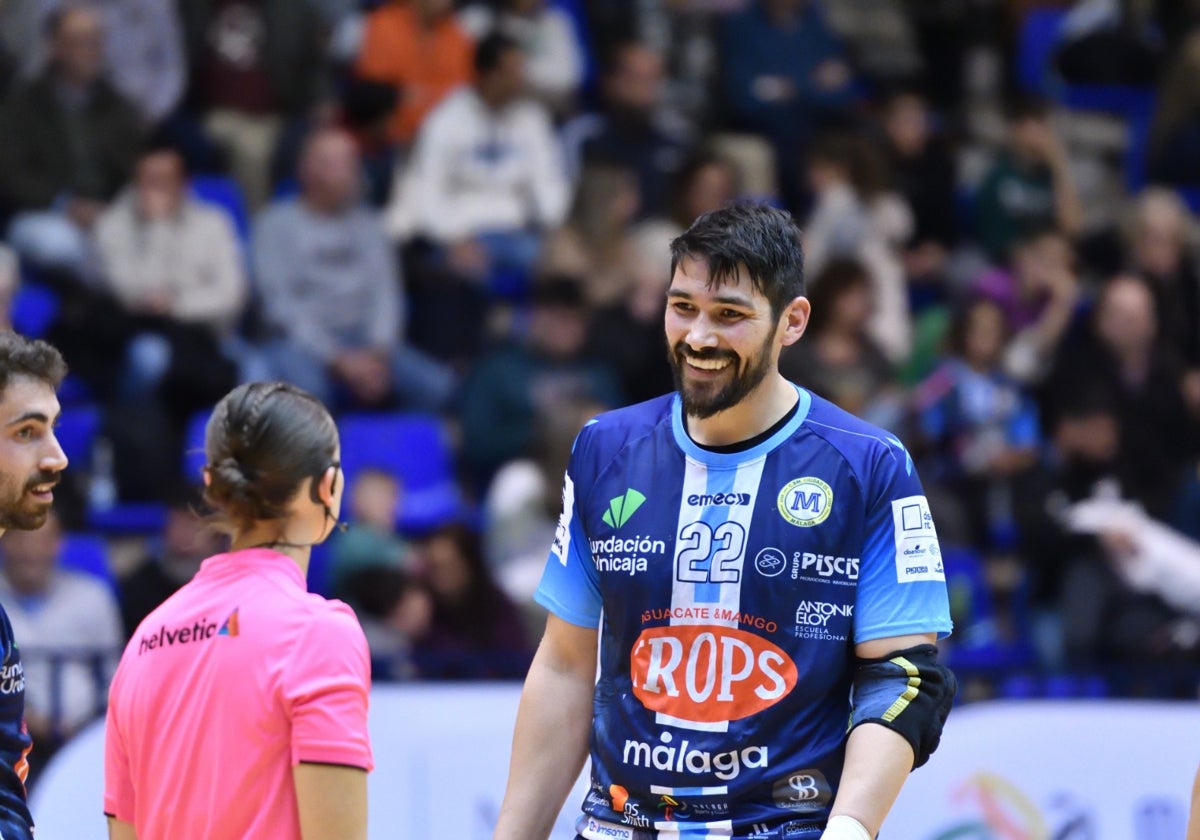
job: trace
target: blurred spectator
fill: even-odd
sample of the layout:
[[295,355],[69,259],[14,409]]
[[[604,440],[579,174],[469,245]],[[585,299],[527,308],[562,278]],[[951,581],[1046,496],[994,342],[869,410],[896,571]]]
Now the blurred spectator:
[[108,200],[129,180],[142,137],[140,118],[134,105],[117,92],[105,77],[102,24],[96,13],[86,7],[70,6],[51,14],[46,20],[46,36],[50,45],[50,60],[46,71],[35,79],[17,84],[0,108],[0,213],[17,213],[9,230],[10,241],[22,256],[35,265],[66,270],[78,276],[87,275],[90,252],[87,237]]
[[827,134],[814,144],[810,154],[808,174],[815,200],[804,229],[806,270],[816,283],[827,261],[840,257],[856,259],[865,266],[872,283],[873,308],[869,328],[872,338],[893,363],[902,363],[912,351],[912,327],[904,271],[899,249],[911,231],[911,213],[900,197],[884,191],[886,184],[878,151],[859,136]]
[[932,474],[946,485],[964,507],[973,545],[981,550],[990,545],[1011,547],[1016,536],[1013,508],[1014,483],[1036,463],[1040,442],[1038,414],[1034,401],[1002,369],[1003,352],[1010,334],[1003,311],[996,302],[979,297],[964,305],[953,322],[949,342],[950,356],[918,388],[914,401],[922,436],[936,448],[938,465]]
[[39,531],[13,531],[3,545],[3,563],[0,569],[0,593],[22,650],[26,683],[26,720],[37,748],[35,758],[42,767],[64,740],[103,710],[107,686],[123,642],[119,609],[113,593],[105,583],[89,575],[66,571],[59,567],[63,532],[53,512]]
[[637,173],[640,214],[647,217],[664,212],[669,187],[686,154],[688,139],[682,126],[671,121],[664,107],[664,69],[660,56],[639,42],[625,41],[613,47],[601,81],[602,110],[577,117],[564,125],[563,134],[569,169],[576,178],[587,163],[605,163],[629,169]]
[[1059,231],[1048,229],[1024,234],[1013,242],[1011,272],[999,269],[988,271],[978,277],[972,286],[972,293],[996,302],[1001,308],[1012,336],[1005,354],[1005,369],[1011,376],[1025,383],[1038,382],[1045,376],[1063,338],[1072,324],[1080,295],[1080,284],[1074,268],[1075,256],[1070,242]]
[[629,293],[634,258],[631,226],[638,209],[637,177],[631,170],[602,164],[590,164],[584,168],[569,216],[563,226],[549,236],[538,265],[538,274],[545,276],[564,275],[580,278],[589,305],[599,307],[617,303]]
[[377,681],[401,681],[425,676],[418,660],[418,649],[428,637],[432,627],[434,600],[425,581],[394,567],[370,566],[362,569],[355,575],[344,597],[355,610],[367,639],[372,663],[372,680]]
[[460,523],[440,527],[417,545],[418,561],[434,601],[432,629],[418,648],[423,676],[434,679],[521,678],[526,673],[532,653],[521,616],[511,601],[496,585],[488,572],[479,535]]
[[1168,63],[1157,89],[1156,106],[1150,140],[1149,171],[1152,178],[1174,184],[1200,185],[1200,88],[1194,83],[1200,70],[1200,33],[1192,29]]
[[883,114],[884,139],[892,187],[906,200],[913,213],[913,231],[904,246],[904,265],[910,284],[928,288],[923,297],[936,300],[941,298],[947,260],[951,251],[957,243],[956,170],[951,150],[935,130],[935,118],[923,96],[914,90],[905,90],[888,97]]
[[874,86],[916,81],[922,72],[922,59],[918,48],[909,3],[904,0],[821,0],[829,26],[846,45],[854,67]]
[[632,284],[623,296],[609,305],[598,308],[591,313],[587,355],[601,361],[617,376],[620,392],[628,403],[641,402],[674,390],[674,384],[663,334],[663,324],[666,290],[670,282],[669,269],[670,261],[669,242],[652,229],[635,234],[632,245],[634,258],[630,280]]
[[898,430],[900,396],[892,387],[894,368],[867,332],[875,303],[871,281],[864,266],[852,260],[836,259],[828,262],[813,281],[809,297],[812,307],[810,319],[802,340],[784,351],[780,360],[780,371],[787,378],[813,391],[844,409],[884,428]]
[[573,400],[585,400],[604,406],[620,405],[620,396],[612,369],[585,357],[588,320],[583,295],[577,283],[568,279],[546,280],[534,286],[528,325],[523,332],[523,340],[498,347],[480,359],[465,381],[461,398],[464,461],[472,471],[480,489],[485,489],[496,469],[513,458],[529,455],[534,444],[538,418]]
[[1043,101],[1025,98],[1014,101],[1009,107],[1007,148],[983,179],[975,199],[975,233],[988,258],[1000,264],[1006,259],[1014,242],[1031,231],[1055,227],[1071,238],[1080,232],[1083,222],[1083,211],[1071,172],[1067,150],[1050,123],[1048,108]]
[[76,0],[8,0],[0,14],[0,42],[10,38],[24,75],[31,76],[41,71],[46,61],[45,44],[36,36],[46,25],[47,18],[58,10],[79,5],[88,5],[103,18],[104,52],[110,80],[116,88],[137,106],[147,124],[159,123],[173,112],[183,95],[186,81],[186,68],[180,19],[175,3],[158,0],[107,0],[103,2],[81,3]]
[[351,526],[347,531],[333,534],[330,540],[331,570],[331,584],[334,597],[354,602],[354,591],[362,587],[356,579],[361,571],[378,567],[405,571],[410,550],[408,544],[397,532],[396,524],[402,497],[403,489],[398,479],[390,473],[376,469],[367,469],[358,474],[350,487],[348,496]]
[[1197,449],[1198,435],[1189,419],[1180,389],[1180,372],[1176,363],[1162,349],[1153,294],[1145,281],[1134,275],[1118,275],[1106,282],[1099,295],[1088,330],[1064,344],[1052,372],[1045,383],[1043,404],[1051,415],[1066,411],[1082,387],[1105,389],[1118,412],[1120,427],[1119,471],[1121,496],[1141,502],[1151,516],[1162,516],[1168,507],[1183,469]]
[[13,304],[21,282],[19,260],[15,252],[8,246],[0,243],[0,330],[12,330]]
[[1134,204],[1126,232],[1130,267],[1147,281],[1155,296],[1158,320],[1164,343],[1169,351],[1178,355],[1185,367],[1184,395],[1194,416],[1200,419],[1200,277],[1196,263],[1196,233],[1192,219],[1181,199],[1173,192],[1163,188],[1151,187],[1141,193]]
[[571,20],[567,12],[545,0],[485,0],[469,4],[459,15],[459,21],[477,43],[493,31],[499,31],[518,42],[525,53],[530,92],[556,114],[565,114],[570,111],[583,80],[584,57]]
[[121,616],[126,639],[130,637],[144,618],[194,576],[203,560],[223,550],[225,538],[197,514],[198,495],[194,487],[188,483],[175,486],[169,498],[162,532],[133,571],[119,579],[118,586]]
[[1157,79],[1162,40],[1152,22],[1152,4],[1115,0],[1078,0],[1064,18],[1059,33],[1059,42],[1053,62],[1064,80],[1075,84],[1114,85],[1137,87],[1149,86]]
[[454,386],[452,374],[403,342],[404,298],[396,257],[381,228],[377,214],[362,201],[359,159],[351,136],[338,129],[322,129],[309,138],[301,158],[299,196],[275,201],[257,218],[253,238],[254,265],[266,324],[272,335],[263,351],[272,374],[301,386],[327,403],[335,403],[340,393],[356,405],[379,406],[394,400],[411,409],[438,410],[444,406]]
[[[244,261],[232,222],[225,211],[197,201],[190,196],[182,157],[171,147],[151,147],[138,159],[133,182],[105,211],[96,223],[96,245],[103,267],[104,285],[135,320],[122,392],[127,399],[140,400],[155,394],[168,373],[181,381],[180,386],[195,395],[194,402],[179,407],[180,416],[217,401],[233,384],[234,347],[227,345],[244,311],[249,291]],[[226,365],[213,365],[224,344],[228,355]]]
[[429,113],[455,88],[471,81],[473,48],[471,39],[454,16],[452,0],[387,0],[369,14],[355,72],[364,79],[393,84],[397,90],[398,100],[390,122],[390,137],[394,143],[409,146]]
[[227,150],[231,171],[252,210],[262,206],[270,196],[270,163],[287,121],[304,116],[323,92],[325,64],[323,24],[310,0],[189,0],[179,3],[188,50],[191,109],[204,115],[204,127],[210,136]]
[[674,176],[660,214],[641,221],[635,228],[635,236],[661,239],[662,247],[657,258],[660,265],[669,262],[669,243],[680,235],[703,213],[720,208],[741,194],[740,173],[734,163],[720,155],[701,148],[689,155]]
[[581,428],[604,408],[585,400],[568,402],[552,413],[539,416],[537,430],[529,457],[511,460],[498,471],[486,494],[483,504],[486,527],[484,538],[488,563],[499,585],[519,606],[544,617],[544,611],[534,603],[533,596],[544,570],[549,546],[553,541],[561,508],[561,484],[575,439]]
[[720,78],[726,128],[760,134],[774,145],[782,195],[789,206],[799,207],[798,195],[803,191],[803,150],[812,136],[849,103],[854,93],[853,74],[836,37],[828,25],[820,5],[812,0],[752,0],[748,8],[725,19],[717,37],[722,67]]
[[565,217],[571,197],[549,116],[542,105],[525,99],[524,58],[517,44],[503,35],[491,35],[480,44],[475,53],[476,82],[452,93],[431,113],[421,129],[414,152],[387,211],[390,232],[401,239],[423,234],[445,250],[449,266],[462,274],[483,278],[527,278],[538,258],[545,232],[558,226]]

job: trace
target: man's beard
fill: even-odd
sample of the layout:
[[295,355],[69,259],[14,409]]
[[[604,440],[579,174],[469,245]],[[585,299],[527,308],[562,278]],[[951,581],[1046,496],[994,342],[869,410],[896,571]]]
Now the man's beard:
[[59,473],[38,473],[23,486],[16,498],[5,504],[0,504],[0,530],[37,530],[45,524],[51,508],[48,504],[39,504],[32,508],[25,506],[27,495],[34,487],[45,485],[57,485],[61,477]]
[[[741,357],[732,351],[710,348],[697,352],[692,350],[682,341],[668,349],[668,357],[677,390],[680,395],[685,415],[699,419],[706,419],[735,406],[748,396],[766,377],[771,372],[772,364],[769,349],[774,338],[772,333],[764,342],[756,358],[750,360],[743,366]],[[700,384],[686,382],[684,366],[688,357],[703,360],[730,359],[730,365],[720,371],[723,375],[732,370],[732,377],[722,384],[717,381]]]

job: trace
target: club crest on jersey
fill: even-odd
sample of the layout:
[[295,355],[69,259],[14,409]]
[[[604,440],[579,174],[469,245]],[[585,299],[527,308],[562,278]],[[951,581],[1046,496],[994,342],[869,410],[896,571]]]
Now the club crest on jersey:
[[807,476],[792,480],[783,487],[778,495],[777,506],[782,517],[787,521],[799,527],[812,527],[825,521],[830,513],[834,499],[832,488],[824,481],[815,477]]

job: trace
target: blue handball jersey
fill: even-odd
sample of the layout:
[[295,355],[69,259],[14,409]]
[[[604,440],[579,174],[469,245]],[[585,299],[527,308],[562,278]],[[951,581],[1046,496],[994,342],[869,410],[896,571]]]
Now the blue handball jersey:
[[591,737],[592,779],[577,829],[588,840],[670,838],[748,838],[772,840],[819,838],[839,782],[848,727],[855,643],[895,636],[952,630],[935,526],[911,459],[899,440],[801,389],[795,415],[768,439],[740,453],[716,453],[697,446],[684,431],[679,397],[671,395],[602,415],[579,432],[565,478],[563,513],[536,599],[564,621],[600,630],[600,664]]

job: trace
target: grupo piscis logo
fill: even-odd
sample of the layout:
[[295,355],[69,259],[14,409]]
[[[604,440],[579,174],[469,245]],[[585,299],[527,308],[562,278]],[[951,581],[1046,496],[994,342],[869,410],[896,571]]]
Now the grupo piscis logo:
[[832,488],[822,479],[810,476],[806,476],[789,481],[780,491],[777,501],[778,510],[785,520],[798,527],[811,527],[826,521],[831,511],[834,499]]

